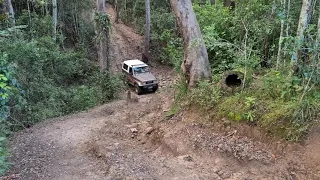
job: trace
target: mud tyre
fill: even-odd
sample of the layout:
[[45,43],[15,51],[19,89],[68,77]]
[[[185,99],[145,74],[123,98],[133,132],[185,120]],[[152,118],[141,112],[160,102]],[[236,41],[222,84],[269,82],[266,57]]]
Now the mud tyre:
[[142,88],[140,87],[136,84],[135,85],[135,91],[137,95],[141,95],[142,93]]
[[157,85],[152,89],[154,93],[158,90],[158,85]]

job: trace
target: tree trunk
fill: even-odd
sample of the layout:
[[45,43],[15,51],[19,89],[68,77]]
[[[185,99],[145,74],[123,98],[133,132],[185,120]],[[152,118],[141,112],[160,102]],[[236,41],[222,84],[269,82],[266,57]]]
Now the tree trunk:
[[1,1],[0,2],[0,22],[4,21],[7,17],[6,18],[6,13],[5,2]]
[[289,35],[289,26],[290,26],[289,22],[290,16],[291,4],[291,0],[288,0],[287,16],[287,20],[286,33],[287,38]]
[[54,40],[56,40],[57,28],[57,0],[52,0],[52,6],[53,22],[53,36]]
[[[262,64],[261,62],[262,67],[270,67],[270,46],[273,44],[270,41],[270,33],[266,33],[265,38],[264,36],[263,50],[263,59]],[[268,24],[272,25],[270,26],[274,25],[275,18],[276,2],[275,0],[274,0],[273,5],[273,7],[270,15],[268,19]]]
[[[276,68],[279,68],[279,66],[281,58],[282,45],[284,28],[284,17],[281,17],[281,21],[280,34],[278,45],[278,50],[277,57]],[[281,3],[283,7],[283,11],[285,11],[286,0],[281,0]]]
[[32,21],[31,18],[31,12],[30,7],[29,0],[27,0],[27,7],[29,19],[29,24],[30,26]]
[[299,42],[299,44],[295,51],[293,56],[292,58],[292,62],[295,63],[300,63],[298,62],[299,56],[299,54],[301,50],[301,45],[304,40],[304,32],[307,27],[308,27],[310,16],[312,0],[303,0],[303,3],[301,9],[298,26],[297,33],[297,38]]
[[15,26],[15,16],[14,11],[11,0],[7,0],[7,4],[10,18],[12,25]]
[[[98,56],[99,64],[101,72],[105,72],[107,70],[108,66],[108,46],[107,42],[108,40],[107,35],[108,37],[108,32],[104,31],[108,28],[106,27],[102,27],[102,25],[98,22],[96,26],[99,39],[98,52]],[[106,7],[105,0],[96,0],[98,12],[103,15],[104,14],[106,13]]]
[[[146,12],[146,21],[145,38],[145,46],[144,53],[147,57],[149,55],[150,43],[150,24],[151,20],[150,13],[150,0],[145,0]],[[148,63],[147,61],[146,63]]]
[[171,6],[176,17],[181,31],[183,36],[184,44],[184,61],[182,67],[183,72],[186,76],[188,82],[189,88],[195,87],[200,80],[211,80],[211,71],[207,52],[199,26],[194,12],[192,6],[191,0],[170,0]]
[[[47,1],[45,1],[44,9],[45,9],[45,14],[47,16],[49,15],[49,7],[48,7],[48,2]],[[53,3],[53,7],[52,7],[54,9],[54,3]],[[51,0],[54,1],[54,0]],[[55,4],[57,4],[55,3]],[[55,1],[56,1],[56,0]]]
[[318,18],[317,29],[318,27],[317,36],[317,42],[320,42],[320,14]]
[[119,23],[120,10],[119,9],[118,0],[115,0],[115,6],[114,4],[115,8],[116,14],[115,20],[115,23]]

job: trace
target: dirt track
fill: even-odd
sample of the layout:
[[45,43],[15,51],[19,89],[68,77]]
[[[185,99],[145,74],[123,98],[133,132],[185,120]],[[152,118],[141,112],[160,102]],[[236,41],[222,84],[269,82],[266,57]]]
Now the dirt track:
[[171,106],[173,90],[169,87],[163,87],[158,93],[139,96],[133,94],[130,101],[120,100],[95,108],[90,111],[55,119],[39,124],[16,135],[12,142],[12,158],[14,165],[11,174],[17,174],[17,179],[26,180],[42,179],[67,180],[81,179],[86,180],[95,179],[155,179],[159,180],[180,179],[186,180],[203,179],[244,179],[319,179],[318,169],[319,161],[319,142],[315,143],[318,137],[312,137],[305,146],[294,145],[282,147],[282,154],[272,154],[278,151],[271,148],[266,144],[255,141],[240,135],[232,129],[224,133],[215,133],[212,129],[212,123],[204,121],[200,115],[191,111],[180,113],[170,119],[165,116],[165,111]]
[[[108,104],[97,107],[89,111],[50,120],[18,133],[12,138],[11,145],[13,168],[6,179],[37,180],[74,180],[125,179],[194,180],[235,179],[320,179],[320,152],[319,129],[314,131],[304,145],[264,141],[263,136],[260,137],[261,142],[254,140],[257,135],[249,135],[250,128],[232,126],[226,119],[216,123],[209,121],[207,115],[199,114],[192,110],[179,113],[168,119],[165,114],[172,104],[174,91],[169,85],[161,87],[157,93],[137,96],[132,93],[132,98],[128,101],[124,92],[122,99]],[[130,28],[121,24],[114,26],[112,38],[115,55],[116,63],[112,66],[115,72],[118,63],[123,59],[138,58],[141,39],[143,39]],[[167,67],[157,67],[154,71],[162,84],[172,84],[175,78],[174,73]],[[127,50],[132,48],[137,50]]]

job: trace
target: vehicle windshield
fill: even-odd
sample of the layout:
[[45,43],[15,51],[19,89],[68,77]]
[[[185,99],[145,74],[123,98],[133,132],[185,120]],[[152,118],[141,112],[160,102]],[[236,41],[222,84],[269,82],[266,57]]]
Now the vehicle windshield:
[[145,73],[149,72],[149,70],[148,66],[144,66],[142,67],[137,67],[133,68],[134,73],[137,74]]

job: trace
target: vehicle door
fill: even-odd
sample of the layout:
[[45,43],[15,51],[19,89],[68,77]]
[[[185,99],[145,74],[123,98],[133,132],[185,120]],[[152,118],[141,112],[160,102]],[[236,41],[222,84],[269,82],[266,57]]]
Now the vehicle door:
[[130,84],[134,85],[135,83],[135,79],[133,75],[134,75],[133,72],[133,71],[132,67],[129,67],[128,69],[127,78]]

